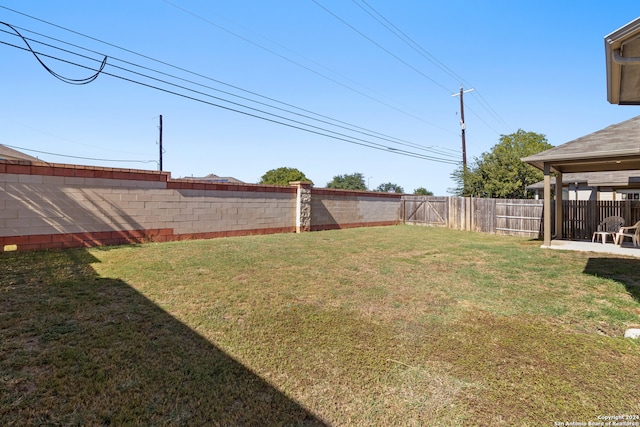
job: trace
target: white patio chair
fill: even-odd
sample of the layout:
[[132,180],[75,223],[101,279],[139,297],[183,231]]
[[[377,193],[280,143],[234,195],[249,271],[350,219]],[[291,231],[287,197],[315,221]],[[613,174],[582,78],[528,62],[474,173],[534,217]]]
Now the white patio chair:
[[633,243],[634,247],[640,246],[640,221],[637,221],[633,226],[621,227],[615,236],[614,241],[615,245],[621,246],[625,237],[631,238]]
[[620,229],[624,226],[625,222],[624,218],[617,216],[606,217],[597,227],[597,231],[593,233],[592,242],[594,242],[597,238],[601,238],[603,244],[606,243],[606,238],[610,235],[614,243],[616,242],[616,236]]

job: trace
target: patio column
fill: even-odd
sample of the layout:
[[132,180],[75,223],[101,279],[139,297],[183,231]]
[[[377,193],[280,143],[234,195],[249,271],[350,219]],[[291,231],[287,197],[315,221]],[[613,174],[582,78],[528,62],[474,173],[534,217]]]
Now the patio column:
[[555,228],[556,232],[554,238],[557,239],[562,239],[563,212],[562,196],[563,192],[563,188],[562,173],[557,173],[555,180],[555,198],[556,202],[555,209]]
[[544,237],[543,246],[551,246],[551,196],[550,173],[550,166],[548,163],[544,163],[544,191],[543,212],[544,222],[543,226],[544,232]]

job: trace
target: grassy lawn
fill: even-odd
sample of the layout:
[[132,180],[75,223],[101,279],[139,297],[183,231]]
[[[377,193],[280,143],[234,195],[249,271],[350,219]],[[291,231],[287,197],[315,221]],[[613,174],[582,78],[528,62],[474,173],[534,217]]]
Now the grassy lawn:
[[355,425],[388,426],[433,425],[552,425],[556,422],[597,422],[599,416],[640,415],[640,343],[621,337],[627,327],[640,327],[640,260],[585,253],[542,250],[538,241],[424,227],[399,226],[118,247],[0,255],[0,425]]

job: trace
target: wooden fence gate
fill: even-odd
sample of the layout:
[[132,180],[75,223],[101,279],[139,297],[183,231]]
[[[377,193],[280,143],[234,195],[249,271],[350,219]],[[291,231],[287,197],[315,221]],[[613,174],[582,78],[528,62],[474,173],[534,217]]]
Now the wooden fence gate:
[[447,226],[448,212],[448,197],[403,196],[403,218],[404,222],[417,225]]

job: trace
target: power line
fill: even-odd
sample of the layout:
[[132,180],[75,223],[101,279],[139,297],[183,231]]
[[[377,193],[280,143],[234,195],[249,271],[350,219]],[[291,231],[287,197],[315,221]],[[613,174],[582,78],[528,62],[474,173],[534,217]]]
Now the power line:
[[99,68],[95,74],[86,78],[82,79],[72,79],[61,75],[55,72],[44,63],[33,50],[26,39],[12,26],[10,24],[0,21],[0,24],[4,25],[8,27],[14,31],[16,35],[22,39],[28,47],[31,52],[40,64],[51,74],[55,77],[64,82],[69,84],[78,85],[82,85],[87,84],[93,82],[104,68],[106,64],[107,60],[107,56],[105,56]]
[[[327,124],[345,129],[353,130],[358,129],[365,132],[355,131],[363,134],[377,138],[423,150],[438,152],[432,147],[425,147],[414,143],[365,128],[305,109],[289,104],[225,83],[221,81],[209,78],[208,79],[244,92],[305,112],[333,121],[334,123],[291,111],[286,109],[269,104],[206,85],[157,70],[117,58],[111,57],[112,61],[116,60],[135,67],[149,71],[208,89],[261,105],[265,106]],[[45,38],[96,54],[101,54],[95,51],[42,34],[20,27],[16,26],[14,27]],[[68,53],[74,53],[34,39],[26,38],[28,40],[56,49],[62,50]],[[335,125],[335,123],[343,124],[348,126]],[[10,33],[0,30],[2,32]]]
[[[237,95],[184,79],[146,67],[141,66],[127,61],[123,61],[112,57],[112,58],[130,65],[193,84],[227,94],[259,104],[263,105],[320,122],[362,134],[396,144],[430,152],[443,156],[454,156],[433,147],[426,147],[403,140],[399,139],[340,121],[336,122],[344,123],[357,129],[353,129],[297,113]],[[125,71],[166,84],[172,85],[185,90],[243,107],[279,118],[319,129],[321,128],[267,112],[222,98],[162,80],[125,68],[110,63],[110,66]],[[94,61],[94,59],[69,50],[33,39],[28,39],[37,43]],[[25,29],[27,31],[58,42],[94,53],[102,55],[101,53],[94,51]],[[332,131],[328,131],[340,135],[345,135]],[[365,131],[356,130],[359,129],[367,130]]]
[[14,119],[11,124],[17,124],[25,128],[36,132],[59,140],[68,142],[73,144],[78,145],[84,146],[105,151],[120,153],[124,154],[139,155],[143,155],[140,153],[135,153],[127,151],[117,150],[112,149],[94,145],[83,143],[56,135],[42,130],[18,121]]
[[355,0],[352,0],[355,4],[368,14],[408,46],[442,70],[458,81],[461,81],[470,86],[472,85],[470,84],[426,50],[379,12],[375,8],[368,4],[365,0],[361,0],[362,2],[367,8],[364,7]]
[[[210,9],[206,11],[216,16],[260,38],[265,40],[270,43],[321,68],[367,90],[390,100],[388,97],[372,88],[367,86],[361,82],[354,81],[354,80],[327,66],[291,49],[284,45],[257,32],[252,29],[233,21],[226,17],[221,15]],[[219,24],[208,23],[233,35],[245,41],[247,41],[240,36],[228,29],[223,27]],[[186,13],[185,8],[180,8],[170,1],[168,0],[162,0],[167,4],[180,10]],[[192,11],[188,11],[190,15],[197,15],[202,20],[206,22],[206,20]]]
[[[249,109],[257,112],[253,113],[245,111],[204,100],[191,95],[188,95],[123,76],[108,72],[103,70],[102,74],[114,77],[125,81],[161,91],[205,104],[266,121],[278,124],[310,133],[349,143],[405,156],[443,163],[457,164],[457,161],[425,155],[409,151],[391,147],[343,134],[276,115],[260,110],[255,109],[244,105],[221,99],[223,101]],[[145,77],[182,89],[213,98],[220,99],[200,92],[125,69],[112,65],[109,66],[117,68]],[[91,69],[90,67],[40,52],[36,52],[40,55],[72,65],[87,69]],[[0,43],[26,51],[29,51],[26,48],[2,41]],[[262,116],[256,113],[262,113],[276,117],[276,119]],[[282,122],[282,120],[286,120],[293,123]],[[83,57],[83,55],[77,54],[76,55]],[[92,59],[85,56],[86,59]]]
[[449,89],[418,69],[402,59],[389,50],[384,47],[371,38],[360,31],[343,19],[318,2],[317,0],[310,0],[338,20],[348,27],[379,48],[394,58],[419,74],[439,87],[448,92],[451,90]]
[[[380,144],[374,143],[363,139],[351,136],[307,123],[296,120],[255,108],[233,101],[215,96],[193,89],[163,80],[125,68],[110,64],[111,67],[124,71],[165,84],[200,95],[228,103],[232,105],[242,107],[258,113],[265,114],[276,118],[312,128],[322,130],[336,135],[353,139],[357,141],[366,142],[376,145],[383,146]],[[417,147],[411,144],[405,144],[385,138],[377,137],[375,138],[386,140],[395,144],[409,146],[427,151],[436,151],[423,147]],[[91,60],[95,60],[89,57],[75,53],[65,49],[57,48],[65,52],[73,54]],[[104,74],[116,77],[121,77],[110,73],[103,72]],[[446,156],[449,154],[437,152],[435,153]],[[49,47],[58,48],[49,44],[43,44]],[[364,134],[372,137],[376,135]],[[361,134],[364,132],[356,131]],[[53,57],[55,59],[61,59]]]
[[476,111],[467,105],[469,104],[466,104],[466,108],[479,120],[483,123],[490,129],[499,136],[500,132],[498,131],[486,121],[479,115],[475,112]]
[[[467,84],[467,86],[473,86],[467,81],[448,67],[409,36],[373,7],[364,0],[360,0],[366,7],[362,6],[357,0],[351,0],[360,8],[403,42],[415,51],[453,78],[459,81]],[[474,95],[478,97],[480,105],[504,127],[510,130],[510,127],[495,110],[491,106],[476,88]],[[485,125],[496,132],[489,124],[474,113]]]
[[238,34],[207,19],[189,10],[175,4],[167,0],[163,0],[168,4],[204,22],[230,34],[244,41],[262,49],[282,59],[306,70],[351,91],[403,114],[445,131],[450,132],[450,130],[439,126],[420,117],[405,111],[350,86],[338,81],[335,79],[317,71],[298,62],[260,44]]
[[[237,90],[293,108],[355,128],[369,132],[368,136],[371,136],[389,141],[394,140],[397,144],[410,146],[417,149],[429,151],[441,154],[439,151],[442,147],[435,148],[432,146],[427,147],[364,128],[317,113],[250,91],[241,88],[167,63],[133,51],[66,28],[0,5],[0,7],[27,17],[104,44],[162,64],[217,83],[222,84]],[[267,105],[271,108],[278,109],[293,114],[299,114],[235,94],[188,80],[166,73],[116,58],[112,57],[111,58],[133,66],[177,79],[246,100],[262,105]],[[101,55],[101,53],[23,28],[15,26],[16,28],[71,46]],[[397,109],[391,105],[385,104],[389,107],[406,114],[442,130],[452,133],[449,129],[433,124],[418,117]],[[168,3],[179,9],[184,11],[218,27],[218,25],[211,23],[205,19],[196,15],[165,0]],[[322,122],[321,120],[302,115],[301,116]],[[331,124],[332,126],[343,127],[339,125]],[[244,38],[243,39],[254,44],[256,44]],[[242,37],[232,33],[238,37]],[[377,101],[375,98],[370,98]],[[377,136],[370,134],[377,134]]]
[[491,106],[482,95],[479,91],[475,90],[477,91],[473,94],[480,100],[480,105],[487,111],[503,126],[507,129],[511,130],[512,128]]
[[[121,50],[213,82],[289,107],[358,129],[362,130],[362,134],[368,136],[445,156],[450,156],[446,151],[453,152],[457,151],[448,148],[436,146],[424,146],[351,124],[256,93],[168,63],[134,51],[96,38],[4,6],[0,5],[4,9],[43,23]],[[453,77],[457,77],[464,82],[463,79],[428,52],[369,4],[365,0],[361,0],[367,7],[380,17],[379,20],[354,0],[353,1],[361,8],[399,38],[419,52],[421,51],[426,58]],[[297,115],[324,123],[353,131],[352,129],[297,113],[222,90],[188,80],[169,74],[120,59],[114,58],[124,63],[209,89],[213,90],[251,102]],[[304,68],[308,68],[267,48],[228,30],[166,0],[166,3],[200,19],[229,33],[286,60]],[[452,133],[448,128],[443,128],[358,91],[339,82],[335,82],[386,106],[445,131]],[[507,128],[510,128],[479,92],[474,92],[481,106]],[[471,113],[497,134],[500,134],[472,109],[468,107]],[[97,52],[58,40],[29,30],[22,29],[93,53]],[[381,20],[382,19],[390,25],[385,25]],[[308,70],[318,74],[315,70]],[[309,59],[301,55],[297,54],[308,60]],[[389,26],[397,30],[395,32]]]
[[108,162],[131,163],[147,163],[158,162],[155,160],[129,160],[113,159],[93,158],[62,154],[55,153],[30,149],[6,144],[2,144],[7,147],[19,150],[27,151],[44,154],[62,157],[78,159],[87,160]]

